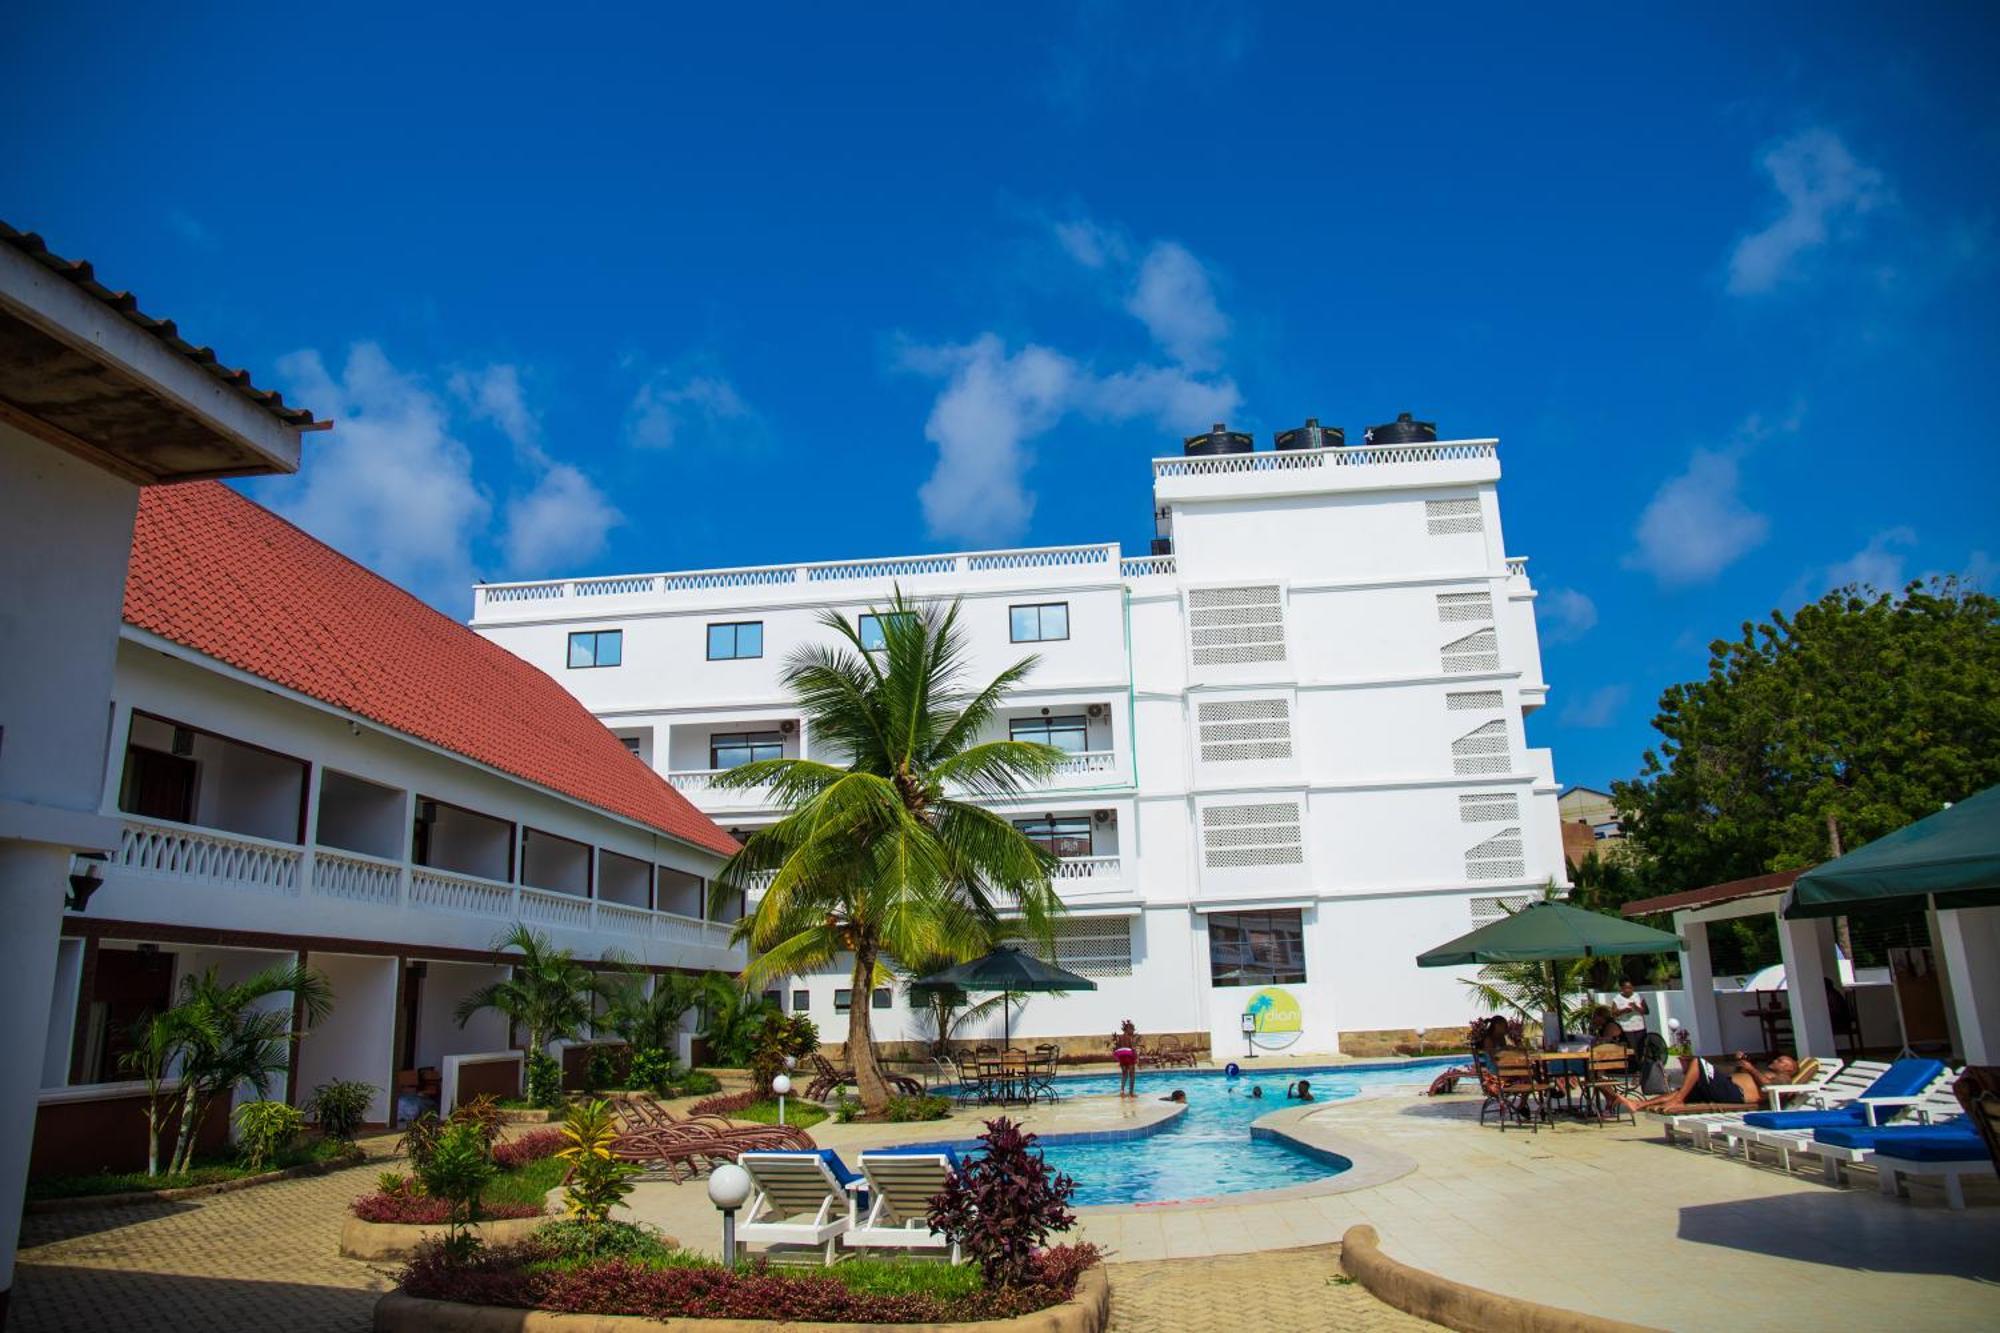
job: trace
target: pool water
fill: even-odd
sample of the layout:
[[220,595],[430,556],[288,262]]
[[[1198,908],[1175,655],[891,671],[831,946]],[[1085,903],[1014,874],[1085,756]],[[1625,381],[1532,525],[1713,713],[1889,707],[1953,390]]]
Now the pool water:
[[[1286,1085],[1301,1078],[1309,1079],[1316,1103],[1351,1098],[1367,1087],[1428,1082],[1453,1060],[1439,1059],[1393,1065],[1253,1071],[1233,1081],[1220,1071],[1152,1071],[1140,1073],[1136,1087],[1141,1098],[1161,1098],[1178,1088],[1187,1094],[1188,1110],[1165,1129],[1140,1139],[1044,1143],[1045,1160],[1077,1181],[1075,1205],[1124,1204],[1192,1199],[1308,1183],[1340,1172],[1345,1166],[1268,1138],[1251,1138],[1250,1125],[1255,1119],[1299,1103],[1285,1100]],[[1116,1074],[1059,1079],[1059,1088],[1068,1096],[1112,1095],[1117,1091]],[[1250,1094],[1257,1086],[1264,1090],[1261,1099]]]

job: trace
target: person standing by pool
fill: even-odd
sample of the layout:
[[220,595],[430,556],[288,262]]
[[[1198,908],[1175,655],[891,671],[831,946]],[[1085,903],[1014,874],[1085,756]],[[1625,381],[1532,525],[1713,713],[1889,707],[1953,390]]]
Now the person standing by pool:
[[1649,1008],[1644,997],[1636,995],[1634,983],[1627,978],[1620,981],[1618,993],[1611,1001],[1610,1008],[1623,1035],[1623,1042],[1636,1053],[1646,1033]]
[[1119,1072],[1119,1097],[1136,1096],[1136,1074],[1138,1058],[1138,1034],[1131,1020],[1127,1019],[1122,1022],[1120,1031],[1113,1038],[1114,1056]]

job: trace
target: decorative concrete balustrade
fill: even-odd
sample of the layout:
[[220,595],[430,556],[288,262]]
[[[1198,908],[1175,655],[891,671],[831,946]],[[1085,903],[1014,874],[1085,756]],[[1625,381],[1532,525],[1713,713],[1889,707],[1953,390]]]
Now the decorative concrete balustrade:
[[[648,938],[705,949],[728,949],[730,925],[682,915],[324,847],[306,847],[188,825],[127,817],[119,849],[103,864],[106,887],[116,886],[122,877],[187,884],[224,893],[250,893],[301,900],[301,913],[311,911],[305,900],[406,913],[483,918],[499,924],[520,920],[536,927],[629,939]],[[314,934],[340,934],[339,916],[313,922]],[[378,936],[380,917],[356,920],[365,938]]]

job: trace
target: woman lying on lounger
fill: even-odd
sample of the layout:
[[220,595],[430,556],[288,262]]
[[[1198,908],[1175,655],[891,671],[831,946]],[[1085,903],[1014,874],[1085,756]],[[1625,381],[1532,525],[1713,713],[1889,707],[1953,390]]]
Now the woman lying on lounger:
[[1790,1084],[1798,1069],[1793,1057],[1781,1055],[1772,1060],[1766,1069],[1761,1070],[1740,1051],[1734,1055],[1734,1070],[1722,1075],[1710,1061],[1689,1055],[1681,1056],[1684,1074],[1681,1086],[1662,1096],[1639,1100],[1618,1092],[1611,1095],[1630,1110],[1676,1113],[1698,1106],[1732,1107],[1739,1106],[1754,1108],[1762,1103],[1765,1084]]

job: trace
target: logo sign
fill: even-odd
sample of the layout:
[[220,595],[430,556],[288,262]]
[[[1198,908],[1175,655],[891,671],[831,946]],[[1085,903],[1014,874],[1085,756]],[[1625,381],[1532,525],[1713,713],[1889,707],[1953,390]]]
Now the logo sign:
[[1303,1014],[1298,1002],[1285,990],[1278,988],[1263,988],[1253,995],[1246,1007],[1246,1014],[1254,1019],[1255,1028],[1249,1039],[1257,1045],[1269,1049],[1279,1049],[1294,1043],[1303,1032]]

